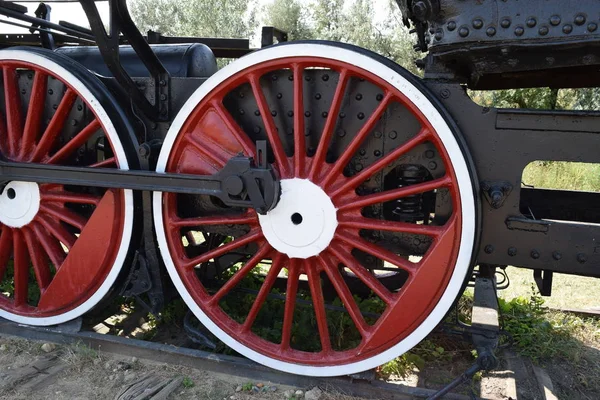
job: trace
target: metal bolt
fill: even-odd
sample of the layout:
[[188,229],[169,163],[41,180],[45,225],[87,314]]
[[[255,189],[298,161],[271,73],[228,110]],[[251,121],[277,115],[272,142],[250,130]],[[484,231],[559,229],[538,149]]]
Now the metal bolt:
[[71,122],[72,127],[73,126],[76,126],[78,123],[79,122],[75,119],[74,118]]
[[320,95],[322,94],[319,93],[315,94],[315,98],[316,100],[320,100],[322,96]]
[[287,117],[293,117],[294,114],[293,111],[288,111],[287,115],[289,116]]
[[344,137],[346,135],[346,131],[343,129],[339,129],[337,133],[339,137]]
[[138,149],[138,153],[140,157],[145,158],[149,156],[150,152],[150,147],[146,144],[142,144]]
[[397,132],[395,131],[391,131],[389,134],[390,139],[396,139],[397,137]]
[[289,75],[291,76],[288,76],[288,80],[291,81],[293,81],[293,75]]
[[544,36],[548,34],[549,32],[549,28],[547,26],[543,26],[539,28],[538,33],[542,36]]
[[447,25],[447,26],[448,31],[454,31],[456,29],[456,25],[457,26],[455,21],[449,21]]
[[582,253],[578,253],[580,254],[577,254],[577,261],[582,264],[586,262],[587,261],[587,257],[586,254]]
[[470,32],[468,28],[466,27],[461,27],[458,32],[460,36],[464,38],[468,36]]
[[322,77],[323,82],[324,81],[328,81],[329,80],[329,76],[328,74],[324,74]]
[[374,156],[376,157],[380,157],[382,153],[381,152],[380,150],[375,150],[374,152]]
[[552,255],[553,257],[553,259],[557,260],[557,261],[562,259],[562,254],[560,252],[556,251],[554,251]]
[[307,75],[305,78],[306,81],[310,81],[311,80],[311,76]]
[[167,99],[167,98],[166,94],[161,94],[160,96],[160,100],[162,101],[166,101]]
[[514,32],[516,36],[521,36],[523,35],[525,31],[523,27],[521,26],[517,26]]
[[79,104],[77,106],[77,110],[80,111],[84,110],[83,109],[83,105]]
[[359,152],[360,155],[362,156],[366,155],[366,151],[365,149],[361,149]]
[[539,259],[540,255],[540,254],[536,249],[532,250],[530,254],[531,256],[531,258],[535,259]]
[[596,23],[590,23],[589,25],[588,23],[587,30],[590,32],[595,32],[597,30],[598,26]]
[[58,106],[57,104],[53,104],[53,106],[52,106],[54,110],[57,110]]
[[551,25],[556,26],[557,26],[561,23],[561,19],[560,16],[556,15],[552,15],[554,16],[551,16],[549,21]]
[[159,84],[162,86],[166,86],[166,81],[164,80],[160,80]]
[[240,115],[244,115],[245,114],[245,110],[241,109],[239,109],[239,113]]
[[474,19],[472,22],[472,24],[473,28],[477,29],[481,29],[482,28],[484,24],[483,20],[479,19]]
[[382,137],[382,133],[379,131],[375,131],[374,133],[374,137],[376,138],[380,138]]
[[254,131],[255,134],[257,134],[261,132],[261,128],[259,126],[255,126],[253,131]]
[[510,247],[507,252],[509,256],[511,256],[512,257],[517,255],[517,249],[514,247]]
[[444,99],[448,99],[450,97],[451,93],[448,89],[444,89],[440,91],[440,97],[442,97]]
[[563,32],[563,33],[567,34],[571,33],[573,29],[572,25],[568,24],[564,25],[562,30]]
[[529,28],[532,28],[536,26],[537,22],[538,21],[534,18],[529,18],[526,23]]
[[437,163],[433,161],[429,162],[428,165],[429,169],[434,170],[437,168]]
[[484,252],[488,254],[489,254],[493,253],[494,249],[495,248],[491,245],[486,245],[484,249]]
[[580,14],[578,14],[575,18],[574,20],[575,24],[579,26],[583,25],[586,21],[586,17],[584,15]]
[[340,112],[339,117],[343,119],[344,117],[345,119],[346,115],[344,112]]
[[54,93],[52,89],[49,89],[48,92],[49,95],[52,95]]
[[282,93],[278,93],[276,97],[278,98],[276,99],[281,99],[282,97]]
[[259,110],[255,110],[254,115],[256,116],[260,116],[260,111]]
[[431,159],[435,156],[435,154],[433,150],[426,150],[424,154],[426,158]]
[[511,20],[507,18],[503,18],[505,19],[502,19],[501,24],[500,22],[501,27],[506,29],[510,27],[511,25]]
[[363,120],[365,116],[365,114],[361,112],[360,111],[357,115],[357,117],[359,120]]
[[27,75],[29,80],[31,80],[33,78],[33,74],[31,73],[30,73]]
[[277,112],[274,110],[272,110],[271,113],[271,115],[275,117],[276,115],[277,117]]
[[382,101],[383,99],[383,95],[381,94],[377,94],[376,99],[378,101]]
[[311,116],[311,115],[310,111],[306,111],[304,114],[306,118],[307,116],[307,118]]
[[357,101],[363,100],[361,99],[363,98],[362,94],[358,93],[355,97]]
[[323,113],[322,111],[322,116],[323,118],[327,118],[328,114],[328,112],[324,111]]
[[487,36],[491,37],[495,35],[496,33],[496,29],[494,27],[490,27],[488,28],[487,28],[486,32]]

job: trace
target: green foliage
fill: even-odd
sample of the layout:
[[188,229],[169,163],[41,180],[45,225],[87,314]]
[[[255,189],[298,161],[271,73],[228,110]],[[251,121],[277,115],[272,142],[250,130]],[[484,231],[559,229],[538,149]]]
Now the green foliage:
[[308,23],[308,10],[300,4],[298,0],[275,0],[264,7],[263,12],[268,25],[273,26],[288,33],[288,40],[304,40],[313,38],[313,33]]
[[183,380],[182,383],[183,387],[186,388],[191,388],[195,386],[195,384],[191,378],[186,376]]
[[600,192],[600,164],[577,163],[573,162],[535,161],[527,166],[523,172],[522,182],[527,186],[541,187],[552,189],[575,190],[591,191]]
[[242,391],[252,391],[253,386],[254,386],[253,382],[246,382],[246,383],[242,385]]

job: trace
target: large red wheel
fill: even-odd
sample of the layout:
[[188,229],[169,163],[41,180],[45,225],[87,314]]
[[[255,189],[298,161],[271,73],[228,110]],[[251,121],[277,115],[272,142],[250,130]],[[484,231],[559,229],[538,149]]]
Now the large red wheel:
[[[33,325],[50,325],[65,322],[87,312],[108,293],[120,272],[128,252],[133,222],[133,196],[131,191],[14,181],[3,182],[0,198],[0,315],[10,320]],[[0,91],[0,151],[3,157],[14,162],[117,168],[128,168],[125,149],[115,127],[126,130],[127,126],[112,98],[91,73],[69,60],[48,51],[19,49],[0,51],[1,86]]]
[[211,77],[186,103],[167,135],[158,163],[158,171],[213,174],[238,152],[254,157],[255,140],[268,140],[270,150],[267,156],[281,178],[282,197],[274,210],[263,216],[252,211],[227,207],[214,198],[155,193],[154,213],[161,253],[177,289],[201,322],[226,344],[242,354],[274,368],[298,374],[326,376],[347,374],[375,367],[412,348],[436,326],[456,299],[470,266],[475,234],[475,209],[471,177],[462,150],[446,120],[428,98],[418,80],[400,68],[353,47],[316,43],[296,43],[265,49],[238,60]]

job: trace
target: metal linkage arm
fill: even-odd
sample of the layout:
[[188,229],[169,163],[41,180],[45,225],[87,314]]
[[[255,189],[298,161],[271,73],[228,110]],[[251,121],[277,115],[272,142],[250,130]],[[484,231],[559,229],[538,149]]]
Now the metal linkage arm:
[[279,198],[279,183],[271,166],[255,167],[251,158],[239,156],[230,159],[223,169],[216,174],[208,176],[150,172],[152,171],[125,170],[98,168],[58,166],[43,164],[29,164],[0,161],[0,182],[21,181],[70,185],[151,191],[159,191],[214,196],[220,198],[226,206],[255,208],[257,212],[264,214],[275,207]]

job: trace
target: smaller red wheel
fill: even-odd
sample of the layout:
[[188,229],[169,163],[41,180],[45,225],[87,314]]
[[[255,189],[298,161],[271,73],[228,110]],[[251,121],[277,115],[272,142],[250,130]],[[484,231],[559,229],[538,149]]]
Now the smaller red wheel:
[[437,325],[458,295],[470,266],[474,240],[475,212],[471,178],[464,155],[448,122],[427,96],[424,86],[404,70],[354,47],[319,43],[292,43],[258,51],[236,61],[210,78],[187,102],[170,129],[159,158],[157,171],[209,174],[219,171],[227,160],[240,152],[253,157],[256,140],[268,140],[270,151],[267,158],[279,173],[282,193],[278,205],[264,216],[253,211],[226,207],[210,197],[154,193],[154,212],[160,250],[173,282],[192,311],[219,339],[240,353],[266,365],[292,373],[321,376],[342,375],[373,368],[405,352],[422,339]]
[[[61,323],[82,315],[106,296],[115,281],[128,254],[133,222],[133,194],[129,191],[16,181],[5,182],[0,195],[0,316],[17,322],[34,325],[49,325]],[[0,111],[0,151],[5,159],[15,162],[117,168],[128,168],[125,147],[116,132],[115,125],[127,127],[108,92],[88,71],[51,52],[39,50],[1,50],[0,55],[0,69],[2,73]]]

